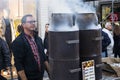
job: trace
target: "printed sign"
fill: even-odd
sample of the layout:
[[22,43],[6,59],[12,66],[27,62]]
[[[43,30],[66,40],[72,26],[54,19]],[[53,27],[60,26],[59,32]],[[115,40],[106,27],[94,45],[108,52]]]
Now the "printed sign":
[[83,80],[95,80],[95,73],[94,60],[92,60],[88,61],[82,62],[82,68]]
[[118,19],[118,14],[116,13],[112,14],[110,14],[110,18],[109,16],[110,20],[110,21],[114,20],[112,21],[118,21],[119,17]]

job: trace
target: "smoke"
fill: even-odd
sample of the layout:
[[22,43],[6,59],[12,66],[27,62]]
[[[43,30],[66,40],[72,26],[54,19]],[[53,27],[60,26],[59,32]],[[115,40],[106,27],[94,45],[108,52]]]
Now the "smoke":
[[61,26],[57,26],[57,28],[56,28],[52,26],[53,27],[50,26],[49,30],[52,31],[57,31],[55,32],[61,31],[59,32],[66,31],[78,31],[79,30],[78,26],[75,26],[71,27],[67,25],[59,25]]
[[69,8],[74,12],[72,13],[95,13],[95,8],[91,5],[86,3],[81,0],[67,0],[66,3],[68,3]]
[[72,13],[71,9],[68,7],[68,5],[65,0],[50,0],[49,4],[50,2],[49,9],[52,13]]
[[95,13],[95,8],[91,5],[84,2],[82,1],[84,0],[50,0],[49,10],[53,13]]
[[[90,4],[83,2],[83,0],[50,0],[49,9],[52,14],[54,14],[54,16],[58,16],[56,20],[52,20],[56,17],[51,16],[51,21],[52,19],[51,23],[51,27],[48,29],[51,31],[73,31],[77,30],[81,29],[79,30],[94,29],[98,29],[97,25],[93,23],[95,23],[95,21],[92,23],[88,25],[90,26],[81,26],[80,28],[80,25],[83,25],[87,23],[87,21],[85,21],[86,20],[88,19],[86,18],[84,19],[83,17],[84,21],[86,22],[84,23],[77,22],[75,21],[77,20],[72,18],[72,21],[69,21],[69,18],[67,21],[68,16],[67,18],[66,15],[63,17],[65,18],[61,17],[60,18],[60,14],[62,15],[67,14],[70,15],[68,14],[73,14],[71,15],[77,17],[81,19],[80,21],[82,21],[82,16],[75,16],[78,14],[85,14],[85,16],[88,16],[89,18],[89,15],[86,15],[86,13],[94,14],[94,16],[90,17],[90,19],[96,17],[96,13],[95,15],[96,11],[95,8]],[[70,22],[75,22],[75,25],[67,25],[63,23],[67,23]],[[97,23],[97,18],[95,18],[95,19]],[[56,24],[59,23],[59,25],[53,25]],[[92,22],[91,20],[90,22]],[[59,21],[56,21],[57,20]],[[55,21],[57,22],[54,22]]]

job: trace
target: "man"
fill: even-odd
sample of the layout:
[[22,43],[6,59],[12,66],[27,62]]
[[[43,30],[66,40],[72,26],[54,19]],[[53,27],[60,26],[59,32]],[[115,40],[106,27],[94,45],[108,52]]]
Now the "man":
[[114,44],[113,35],[111,31],[112,31],[112,26],[110,22],[108,22],[105,24],[105,28],[103,28],[103,31],[108,34],[109,38],[110,38],[110,42],[112,42],[108,45],[107,49],[108,57],[110,57],[113,53],[113,48]]
[[103,36],[102,43],[102,57],[108,57],[107,51],[107,47],[111,42],[109,37],[108,34],[103,31],[102,32],[102,38]]
[[48,32],[49,24],[46,24],[45,27],[45,34],[44,43],[44,47],[46,51],[47,61],[48,59],[49,54],[48,49]]
[[23,29],[22,31],[23,31],[14,41],[12,44],[12,50],[14,55],[15,65],[18,72],[19,78],[19,80],[44,80],[42,79],[43,77],[44,70],[46,67],[48,71],[49,70],[48,63],[46,59],[46,57],[44,53],[44,47],[43,47],[41,38],[37,36],[38,35],[34,32],[35,28],[35,21],[32,15],[29,14],[24,16],[23,17],[21,21]]
[[5,41],[6,40],[7,43],[10,50],[11,53],[11,47],[10,46],[12,42],[15,38],[14,30],[13,26],[12,21],[9,17],[10,13],[10,10],[8,9],[3,9],[3,15],[1,24],[2,34],[2,39],[3,37]]
[[5,78],[1,76],[1,70],[4,69],[9,69],[10,71],[11,61],[11,55],[7,44],[1,37],[0,40],[0,80],[8,80],[6,79]]

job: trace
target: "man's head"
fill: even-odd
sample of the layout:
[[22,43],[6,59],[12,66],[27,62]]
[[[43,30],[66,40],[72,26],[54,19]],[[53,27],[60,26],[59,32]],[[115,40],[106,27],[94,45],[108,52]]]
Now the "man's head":
[[108,21],[105,25],[105,28],[111,31],[112,29],[112,24],[109,22]]
[[45,27],[45,31],[48,32],[49,24],[46,24]]
[[36,22],[32,15],[30,14],[26,14],[28,15],[23,16],[22,21],[21,19],[22,26],[24,30],[31,31],[35,30],[35,22]]

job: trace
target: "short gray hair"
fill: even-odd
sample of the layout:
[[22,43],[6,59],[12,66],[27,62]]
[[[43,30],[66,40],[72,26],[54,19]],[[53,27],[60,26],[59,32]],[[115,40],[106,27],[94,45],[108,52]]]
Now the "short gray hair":
[[106,22],[105,27],[106,29],[107,27],[113,25],[109,22]]
[[22,25],[23,23],[27,23],[26,22],[27,17],[34,17],[30,14],[26,14],[28,15],[24,15],[21,20]]

